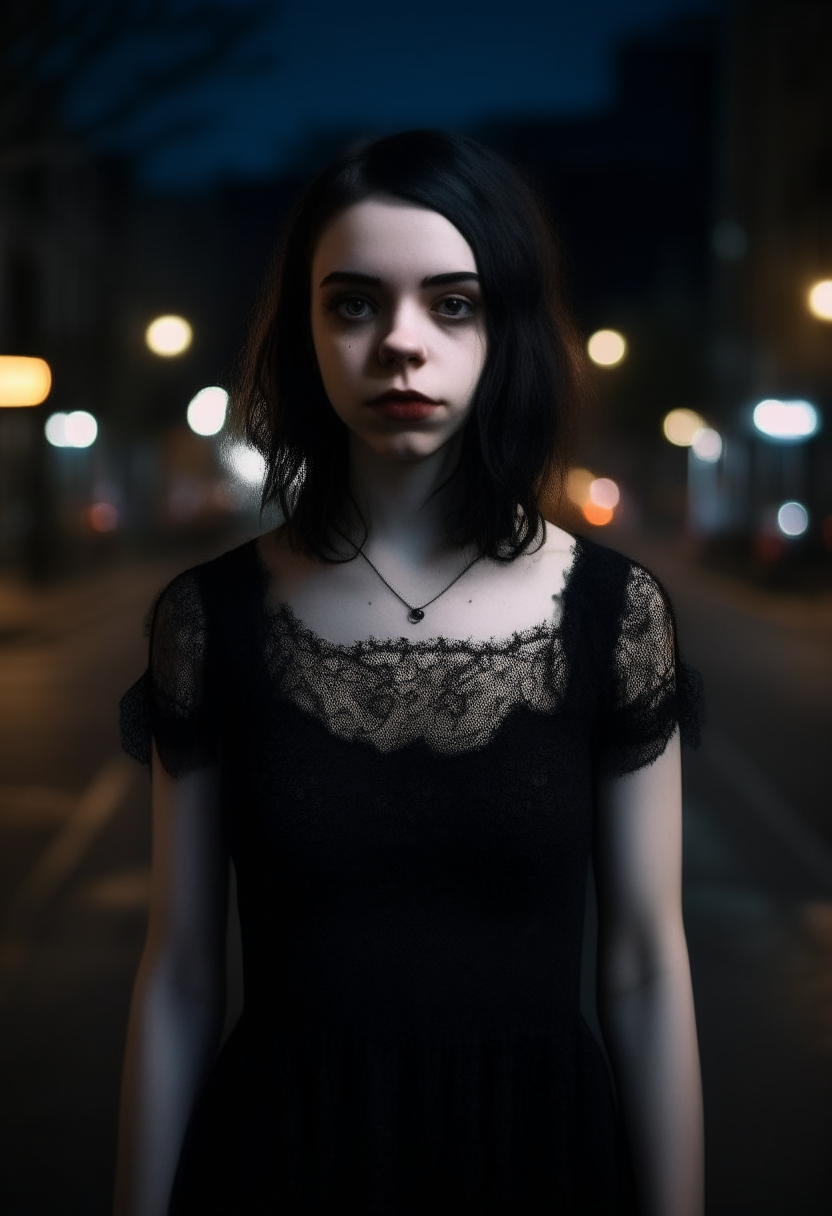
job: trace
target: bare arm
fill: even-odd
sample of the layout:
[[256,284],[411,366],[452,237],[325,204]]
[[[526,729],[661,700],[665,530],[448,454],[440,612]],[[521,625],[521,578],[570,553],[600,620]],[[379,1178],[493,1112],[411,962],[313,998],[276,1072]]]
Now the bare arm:
[[153,853],[150,914],[147,939],[132,998],[123,1082],[114,1216],[165,1216],[183,1137],[199,1084],[216,1050],[222,1027],[224,1000],[224,945],[226,918],[228,861],[222,844],[215,770],[205,768],[174,781],[161,766],[154,749],[152,777]]
[[690,975],[681,906],[681,788],[678,732],[657,761],[638,771],[605,784],[600,793],[596,863],[599,906],[599,1014],[615,1073],[635,1167],[640,1212],[645,1216],[703,1216],[702,1108],[698,1053]]

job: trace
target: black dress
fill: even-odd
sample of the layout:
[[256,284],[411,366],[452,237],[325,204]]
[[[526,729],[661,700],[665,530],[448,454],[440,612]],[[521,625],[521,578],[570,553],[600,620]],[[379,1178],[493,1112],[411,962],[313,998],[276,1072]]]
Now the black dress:
[[121,702],[126,750],[146,762],[153,734],[163,766],[174,776],[211,761],[220,764],[224,833],[236,869],[244,961],[245,1011],[211,1069],[188,1126],[170,1209],[172,1216],[307,1214],[319,1216],[519,1216],[630,1212],[626,1166],[606,1061],[578,1011],[583,921],[596,780],[636,769],[659,757],[678,722],[689,739],[696,733],[695,685],[678,660],[672,611],[662,587],[642,566],[580,538],[554,620],[500,642],[478,643],[433,639],[331,644],[304,627],[286,606],[267,606],[267,578],[253,541],[175,578],[153,609],[149,671]]

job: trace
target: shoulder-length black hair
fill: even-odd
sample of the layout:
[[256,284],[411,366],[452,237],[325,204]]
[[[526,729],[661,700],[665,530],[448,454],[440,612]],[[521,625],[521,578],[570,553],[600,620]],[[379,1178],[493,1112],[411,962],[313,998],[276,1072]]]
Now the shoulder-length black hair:
[[562,299],[558,250],[553,231],[534,193],[507,160],[472,139],[445,131],[409,131],[376,140],[350,151],[320,174],[303,193],[287,221],[243,354],[235,394],[236,416],[247,438],[267,459],[262,505],[279,504],[293,545],[324,560],[337,560],[332,530],[345,506],[348,465],[347,429],[329,403],[318,369],[311,336],[311,262],[320,233],[335,215],[372,195],[388,194],[440,213],[458,229],[472,248],[480,274],[487,336],[486,359],[462,438],[456,515],[448,523],[450,537],[498,559],[512,559],[528,548],[538,534],[543,496],[550,503],[563,484],[574,412],[583,380],[583,354]]

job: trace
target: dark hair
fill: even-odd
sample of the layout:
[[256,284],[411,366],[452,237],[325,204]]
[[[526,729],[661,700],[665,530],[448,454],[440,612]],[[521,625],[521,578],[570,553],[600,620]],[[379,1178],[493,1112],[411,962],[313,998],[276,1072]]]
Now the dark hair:
[[563,484],[573,416],[582,385],[583,358],[574,327],[561,299],[559,258],[554,234],[534,193],[507,160],[472,139],[443,131],[410,131],[379,139],[349,152],[313,180],[289,215],[243,354],[235,394],[235,411],[247,438],[264,456],[268,465],[261,504],[279,503],[293,544],[324,559],[334,560],[333,525],[344,505],[348,462],[347,429],[330,405],[321,380],[311,338],[311,262],[319,236],[333,216],[374,194],[388,194],[440,213],[458,229],[472,248],[481,278],[488,351],[461,444],[459,508],[448,529],[459,544],[473,543],[492,558],[514,558],[531,544],[538,532],[542,501],[556,499]]

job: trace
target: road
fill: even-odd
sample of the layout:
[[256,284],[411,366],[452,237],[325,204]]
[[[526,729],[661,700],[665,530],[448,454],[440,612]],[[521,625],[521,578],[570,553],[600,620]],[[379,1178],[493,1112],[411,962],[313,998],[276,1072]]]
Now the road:
[[[709,1216],[821,1216],[832,1190],[832,818],[827,758],[832,712],[832,599],[804,600],[759,592],[695,568],[677,548],[624,536],[614,541],[657,571],[675,596],[684,653],[704,673],[710,718],[703,749],[685,756],[686,918],[690,942],[706,1097]],[[109,1211],[120,1065],[130,988],[145,929],[149,843],[147,778],[119,755],[115,715],[117,697],[143,667],[141,620],[155,592],[187,558],[121,568],[32,600],[0,589],[0,1071],[0,1205],[7,1216],[105,1216]]]
[[677,548],[619,537],[617,544],[661,575],[676,603],[683,654],[704,676],[708,717],[702,750],[684,755],[685,909],[693,972],[705,1091],[709,1216],[813,1216],[828,1212],[832,1183],[832,834],[829,755],[832,736],[832,596],[809,599],[762,591],[697,568]]

